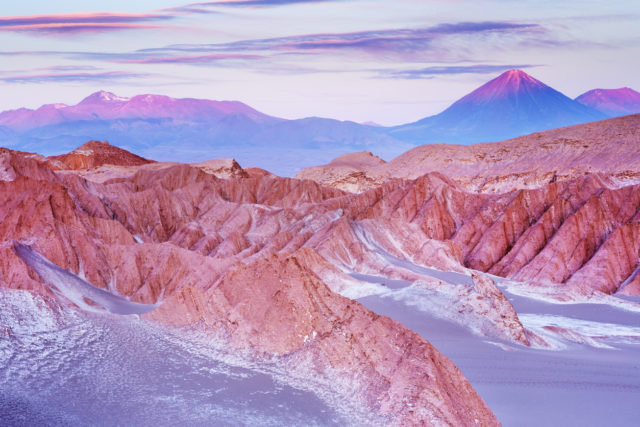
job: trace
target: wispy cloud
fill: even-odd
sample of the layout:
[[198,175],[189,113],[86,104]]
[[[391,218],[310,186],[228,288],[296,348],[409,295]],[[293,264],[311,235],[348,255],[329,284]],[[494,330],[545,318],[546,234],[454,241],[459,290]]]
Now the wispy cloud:
[[55,65],[57,66],[52,66],[36,68],[35,71],[47,71],[60,72],[81,71],[90,71],[99,70],[98,67],[86,65]]
[[174,18],[170,15],[154,13],[146,14],[122,13],[97,13],[80,13],[0,17],[0,31],[25,31],[43,33],[67,34],[134,29],[163,28],[158,24],[152,24],[156,22],[164,21]]
[[476,74],[488,74],[505,71],[512,69],[525,69],[535,67],[537,65],[524,64],[512,65],[514,64],[494,65],[479,64],[475,65],[449,66],[433,66],[419,69],[401,70],[385,70],[380,72],[379,76],[384,77],[402,79],[417,79],[432,78],[438,75]]
[[13,75],[4,77],[0,77],[0,81],[6,83],[46,83],[55,82],[59,83],[68,82],[111,82],[119,80],[128,80],[147,77],[148,74],[121,72],[119,71],[113,71],[109,72],[87,73],[41,73],[33,74]]
[[137,51],[139,55],[205,53],[224,52],[279,53],[308,52],[325,53],[335,53],[343,51],[358,52],[378,55],[383,53],[390,58],[428,51],[434,42],[448,36],[461,36],[472,37],[482,34],[506,33],[512,35],[516,33],[544,32],[543,28],[536,24],[527,24],[504,22],[462,22],[458,23],[443,24],[431,27],[411,29],[389,29],[342,33],[321,33],[262,39],[256,39],[216,44],[191,44],[173,45],[161,48],[144,49]]
[[111,62],[131,64],[208,64],[222,61],[241,60],[251,60],[262,59],[263,57],[258,55],[238,54],[232,54],[216,53],[218,54],[213,54],[194,56],[175,56],[153,57],[141,58],[115,59]]
[[445,36],[462,34],[469,35],[493,32],[510,32],[538,28],[533,24],[521,24],[501,22],[465,22],[453,24],[444,24],[432,27],[419,29],[401,29],[332,34],[318,34],[306,36],[299,38],[282,39],[280,44],[275,47],[279,49],[290,50],[329,49],[356,49],[376,52],[380,51],[409,52],[424,49],[434,40]]
[[163,9],[163,11],[189,13],[199,13],[203,14],[214,13],[218,13],[213,9],[223,7],[235,7],[250,8],[286,6],[299,4],[318,3],[327,3],[332,2],[343,1],[345,0],[222,0],[218,1],[198,2],[186,4],[181,6]]
[[69,72],[92,71],[99,71],[100,69],[96,67],[92,66],[78,65],[58,65],[56,66],[52,66],[33,68],[28,70],[22,69],[0,70],[0,75],[17,75],[30,73],[53,72],[53,73],[60,72]]
[[[246,67],[246,61],[254,61],[251,70],[296,74],[314,72],[325,72],[326,66],[322,61],[312,61],[310,57],[364,56],[367,61],[382,63],[396,62],[426,63],[468,62],[475,61],[470,55],[472,45],[480,43],[487,37],[485,45],[497,46],[505,39],[509,43],[522,43],[529,38],[545,35],[545,29],[536,24],[488,21],[474,22],[447,23],[423,28],[401,28],[339,33],[318,33],[210,44],[183,44],[125,52],[60,51],[40,52],[16,51],[0,52],[0,56],[40,55],[57,56],[70,60],[95,61],[124,64],[147,64],[151,65],[174,64],[198,66],[233,67]],[[459,67],[442,68],[434,67],[418,70],[382,72],[386,77],[399,78],[424,78],[428,75],[462,73],[488,73],[496,70],[491,66]],[[467,48],[453,52],[448,47],[448,37],[454,37],[458,43],[464,44]],[[342,71],[370,71],[370,64],[366,69],[356,66]]]

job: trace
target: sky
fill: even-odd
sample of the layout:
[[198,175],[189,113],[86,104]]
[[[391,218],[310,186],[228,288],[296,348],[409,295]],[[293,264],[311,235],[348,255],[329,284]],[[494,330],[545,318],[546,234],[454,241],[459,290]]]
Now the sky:
[[630,87],[640,91],[640,1],[439,0],[225,0],[190,3],[178,0],[112,0],[108,2],[84,0],[24,0],[0,4],[0,110],[54,103],[75,104],[96,90],[106,90],[121,96],[149,93],[220,100],[239,100],[267,114],[287,118],[316,116],[389,125],[408,123],[439,112],[464,95],[507,69],[518,68],[573,98],[590,89]]

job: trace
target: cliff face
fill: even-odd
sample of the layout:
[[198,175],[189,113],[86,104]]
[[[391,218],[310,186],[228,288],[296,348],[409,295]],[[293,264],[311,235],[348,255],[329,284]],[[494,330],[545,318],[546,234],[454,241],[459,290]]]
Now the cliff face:
[[[384,164],[350,162],[348,171],[340,161],[302,171],[297,178],[309,178],[325,185],[349,190],[359,194],[354,200],[376,200],[370,209],[366,201],[359,217],[395,218],[418,226],[427,238],[450,244],[459,255],[459,262],[466,267],[504,277],[550,286],[560,292],[586,295],[594,291],[632,295],[637,294],[638,251],[633,241],[638,222],[638,180],[640,176],[640,155],[637,148],[640,129],[640,115],[634,115],[542,132],[502,142],[467,146],[429,145],[418,147]],[[415,247],[409,252],[414,257],[421,251]]]
[[[326,275],[335,287],[346,274],[345,263],[334,263],[332,257],[324,256],[331,247],[341,247],[345,262],[359,255],[372,266],[381,263],[362,240],[360,223],[375,219],[378,194],[364,199],[313,182],[280,178],[267,174],[238,173],[227,180],[216,177],[217,168],[171,164],[102,166],[93,172],[56,171],[45,159],[3,149],[4,179],[0,184],[3,198],[0,202],[1,286],[26,289],[53,297],[53,286],[19,257],[12,242],[19,241],[64,270],[96,286],[140,303],[161,305],[145,317],[175,326],[201,329],[228,341],[230,347],[253,353],[258,357],[287,359],[298,376],[316,375],[339,384],[346,398],[357,400],[391,424],[470,425],[494,425],[498,422],[458,369],[421,337],[388,318],[375,315],[357,303],[333,292],[320,276]],[[444,246],[443,262],[459,255],[455,248]],[[405,269],[390,270],[389,274],[415,274]],[[418,241],[409,240],[403,244],[410,250]],[[99,173],[101,167],[108,171],[108,177]]]
[[236,348],[255,350],[268,355],[289,355],[295,374],[302,376],[311,374],[325,376],[346,388],[362,402],[388,420],[398,424],[414,423],[472,425],[476,419],[483,423],[496,424],[495,419],[454,365],[416,334],[388,318],[375,315],[357,303],[334,293],[316,276],[301,265],[297,258],[273,255],[232,269],[225,273],[215,288],[206,291],[184,286],[165,301],[163,305],[151,314],[152,318],[180,326],[202,324],[208,329],[224,334]]
[[[437,258],[432,255],[420,258],[422,246],[435,240],[450,245],[447,258],[460,261],[465,267],[503,277],[543,284],[584,295],[597,291],[610,294],[618,291],[638,267],[640,256],[633,237],[640,222],[640,185],[631,185],[619,188],[610,188],[597,174],[550,184],[538,189],[520,190],[498,195],[489,195],[468,193],[439,176],[430,174],[413,181],[389,183],[356,196],[351,208],[355,219],[377,220],[376,229],[381,230],[380,219],[384,218],[388,225],[397,221],[414,225],[422,234],[422,238],[413,230],[405,237],[394,229],[393,236],[407,246],[401,252],[408,254],[421,264],[444,267],[444,261],[436,262]],[[358,201],[364,201],[365,208],[357,209]]]

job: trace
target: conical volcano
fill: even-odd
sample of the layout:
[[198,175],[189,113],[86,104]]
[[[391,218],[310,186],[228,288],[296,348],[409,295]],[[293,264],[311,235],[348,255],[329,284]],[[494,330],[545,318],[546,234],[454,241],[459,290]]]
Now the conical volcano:
[[542,130],[572,125],[607,118],[603,113],[575,101],[520,70],[510,70],[485,84],[457,101],[440,114],[423,119],[417,122],[395,128],[391,133],[395,137],[417,143],[434,143],[438,142],[457,143],[465,143],[491,141],[515,137]]

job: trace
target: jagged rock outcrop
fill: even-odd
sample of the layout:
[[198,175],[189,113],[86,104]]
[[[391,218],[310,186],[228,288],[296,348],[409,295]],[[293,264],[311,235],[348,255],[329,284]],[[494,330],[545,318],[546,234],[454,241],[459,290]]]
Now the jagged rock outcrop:
[[430,313],[435,316],[457,323],[482,336],[487,336],[500,339],[510,343],[515,343],[531,347],[530,337],[536,339],[533,344],[544,346],[544,342],[540,343],[531,331],[527,331],[521,323],[515,310],[511,304],[496,286],[492,279],[483,274],[473,273],[471,284],[452,284],[436,279],[418,280],[411,286],[426,294],[432,302]]
[[104,165],[133,166],[137,166],[152,163],[152,161],[136,155],[120,148],[111,145],[105,141],[89,141],[70,153],[62,155],[49,157],[53,166],[65,169],[89,169]]
[[372,179],[364,172],[368,169],[385,164],[386,162],[370,152],[358,152],[356,153],[351,153],[337,157],[325,166],[314,166],[306,169],[298,173],[298,178],[313,180],[324,185],[330,185],[345,191],[354,192],[360,192],[373,186],[380,185],[384,179]]
[[[143,303],[162,303],[148,317],[180,327],[200,328],[228,340],[230,345],[257,355],[290,359],[293,367],[336,381],[347,398],[356,399],[390,424],[467,425],[496,425],[497,420],[453,364],[416,334],[388,318],[377,316],[357,303],[334,293],[312,270],[338,277],[346,272],[322,256],[330,241],[339,242],[336,232],[341,222],[346,228],[344,255],[350,258],[356,245],[361,246],[363,261],[371,257],[371,251],[359,239],[357,222],[366,218],[376,197],[361,201],[344,192],[309,181],[281,178],[265,174],[240,174],[229,179],[221,179],[197,165],[153,164],[138,166],[109,167],[110,176],[65,170],[57,172],[44,160],[7,150],[3,154],[16,177],[0,182],[1,192],[6,195],[0,203],[1,285],[48,294],[46,284],[14,253],[14,242],[22,242],[58,266],[99,287]],[[406,242],[408,251],[414,243]]]
[[197,163],[193,163],[192,165],[199,168],[205,172],[214,175],[219,178],[245,178],[250,175],[233,159],[214,159],[208,161]]
[[[562,300],[594,293],[640,295],[640,185],[619,185],[618,177],[600,173],[565,177],[543,185],[495,194],[470,192],[466,183],[435,171],[412,179],[393,178],[358,194],[308,180],[281,178],[260,170],[244,170],[232,159],[195,164],[151,163],[140,165],[102,165],[90,170],[59,170],[51,161],[37,155],[0,150],[2,173],[0,211],[0,285],[48,293],[41,278],[18,258],[13,248],[16,241],[25,243],[55,264],[99,287],[143,303],[162,303],[149,317],[176,326],[212,330],[237,348],[266,356],[289,358],[325,377],[341,377],[347,392],[393,423],[455,424],[496,423],[493,417],[456,369],[419,337],[389,319],[377,317],[349,299],[378,292],[380,288],[358,279],[360,274],[407,281],[431,295],[435,310],[482,335],[524,345],[544,345],[544,341],[524,328],[512,306],[491,279],[477,271],[521,281],[524,286],[543,287]],[[363,158],[362,162],[387,166],[365,153],[343,159],[347,163]]]

